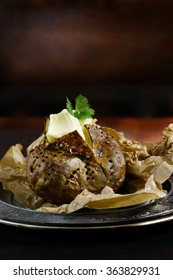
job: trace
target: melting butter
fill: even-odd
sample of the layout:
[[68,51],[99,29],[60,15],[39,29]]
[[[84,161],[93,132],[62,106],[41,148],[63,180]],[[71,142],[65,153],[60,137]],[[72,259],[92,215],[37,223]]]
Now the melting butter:
[[74,131],[77,130],[78,132],[85,141],[88,142],[85,136],[86,135],[84,126],[87,124],[93,124],[94,122],[95,121],[91,118],[86,119],[84,120],[80,120],[70,114],[67,110],[66,108],[59,113],[57,114],[50,114],[49,120],[48,121],[46,125],[46,136],[48,141],[51,142],[55,141],[58,138],[64,135]]

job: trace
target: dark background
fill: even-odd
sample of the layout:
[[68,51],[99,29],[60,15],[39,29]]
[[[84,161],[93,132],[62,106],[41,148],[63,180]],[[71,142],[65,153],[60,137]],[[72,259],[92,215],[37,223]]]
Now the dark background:
[[[127,116],[143,118],[149,118],[169,116],[173,116],[173,1],[145,0],[75,0],[71,1],[55,0],[0,0],[0,117],[10,116],[10,123],[15,118],[42,116],[58,112],[65,107],[66,96],[73,100],[79,93],[87,96],[97,115],[103,116]],[[173,259],[173,222],[150,226],[117,230],[80,232],[82,231],[68,232],[25,229],[0,224],[0,259]],[[30,131],[26,125],[25,134],[20,131],[15,131],[15,136],[6,123],[2,124],[1,153],[9,146],[9,142],[15,142],[15,138],[30,139],[33,134],[37,132],[30,125]]]
[[9,115],[39,116],[55,113],[64,108],[67,96],[73,100],[79,93],[88,97],[91,104],[95,109],[98,115],[130,116],[149,117],[168,116],[172,115],[173,107],[173,2],[167,0],[163,1],[155,0],[112,0],[108,1],[102,0],[93,1],[77,0],[72,1],[38,0],[29,1],[13,0],[1,0],[0,6],[0,116]]

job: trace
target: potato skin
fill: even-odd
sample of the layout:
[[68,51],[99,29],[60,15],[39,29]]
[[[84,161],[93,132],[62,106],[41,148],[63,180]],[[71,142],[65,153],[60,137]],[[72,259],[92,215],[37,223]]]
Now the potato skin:
[[101,127],[95,124],[85,126],[91,140],[92,146],[91,148],[76,131],[72,132],[57,139],[55,142],[47,144],[44,142],[35,147],[29,154],[27,158],[27,179],[32,190],[39,196],[49,202],[58,204],[67,203],[71,201],[80,193],[85,189],[97,194],[107,185],[111,187],[116,193],[119,189],[125,179],[126,165],[124,156],[116,140]]

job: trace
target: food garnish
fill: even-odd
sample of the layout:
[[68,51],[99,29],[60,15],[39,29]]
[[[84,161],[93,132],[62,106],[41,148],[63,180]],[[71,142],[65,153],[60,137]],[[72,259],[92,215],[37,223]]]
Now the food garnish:
[[85,119],[90,118],[95,114],[95,112],[90,106],[87,98],[79,94],[75,100],[75,107],[73,110],[73,106],[70,100],[67,98],[66,106],[69,113],[73,116],[81,120]]

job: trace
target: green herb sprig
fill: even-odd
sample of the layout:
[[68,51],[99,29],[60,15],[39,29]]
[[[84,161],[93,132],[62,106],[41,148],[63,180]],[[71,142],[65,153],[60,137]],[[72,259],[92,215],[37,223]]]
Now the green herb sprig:
[[75,108],[73,108],[73,106],[70,100],[67,97],[66,107],[69,113],[75,117],[82,120],[82,119],[91,118],[95,113],[95,112],[90,106],[87,98],[81,95],[79,95],[75,100]]

